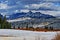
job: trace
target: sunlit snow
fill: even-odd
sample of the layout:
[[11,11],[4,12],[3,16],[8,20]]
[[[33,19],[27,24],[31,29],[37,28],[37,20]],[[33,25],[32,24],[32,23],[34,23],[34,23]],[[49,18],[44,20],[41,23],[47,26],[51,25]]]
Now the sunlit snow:
[[[10,39],[17,39],[18,38],[18,39],[20,39],[20,40],[50,40],[54,38],[55,35],[56,35],[56,32],[34,32],[34,31],[25,31],[25,30],[13,30],[13,29],[10,30],[10,29],[0,29],[0,35],[7,35],[7,36],[13,36]],[[17,38],[14,37],[17,37]],[[8,38],[9,39],[9,38]]]

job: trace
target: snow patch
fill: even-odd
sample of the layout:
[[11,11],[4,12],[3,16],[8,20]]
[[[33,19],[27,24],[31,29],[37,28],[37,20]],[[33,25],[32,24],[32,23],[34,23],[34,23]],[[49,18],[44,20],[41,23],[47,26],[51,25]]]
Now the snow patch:
[[10,20],[6,20],[9,22],[13,22],[22,21],[32,19],[28,17],[23,18],[25,17],[21,18]]

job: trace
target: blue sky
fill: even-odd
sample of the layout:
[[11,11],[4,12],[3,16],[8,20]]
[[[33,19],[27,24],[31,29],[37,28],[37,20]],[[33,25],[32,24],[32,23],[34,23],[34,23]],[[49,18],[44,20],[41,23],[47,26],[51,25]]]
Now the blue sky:
[[0,13],[3,15],[8,15],[13,14],[19,12],[29,12],[27,11],[32,10],[33,12],[38,11],[39,11],[45,14],[49,14],[55,16],[60,16],[60,0],[0,0]]

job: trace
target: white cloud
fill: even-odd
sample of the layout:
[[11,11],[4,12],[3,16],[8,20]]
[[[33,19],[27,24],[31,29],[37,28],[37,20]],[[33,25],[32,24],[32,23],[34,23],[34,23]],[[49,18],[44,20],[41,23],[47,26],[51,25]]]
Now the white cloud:
[[1,3],[0,4],[0,9],[9,9],[14,7],[15,6],[10,6],[8,5],[8,1],[6,1]]
[[25,5],[25,8],[32,9],[37,9],[41,6],[38,4],[31,4],[29,5]]
[[33,10],[32,12],[40,12],[44,14],[48,14],[51,15],[56,16],[60,15],[60,11],[40,11],[42,10],[37,11]]
[[8,3],[8,1],[5,1],[5,3]]
[[[60,15],[60,11],[45,11],[37,10],[39,11],[31,10],[34,14],[36,12],[42,12],[40,13],[51,15],[55,16],[59,16]],[[30,11],[30,10],[29,10],[23,9],[25,10],[20,10],[20,12],[25,12],[26,13]]]
[[22,9],[24,10],[20,10],[20,12],[25,12],[26,13],[30,11],[27,9]]
[[8,5],[6,4],[0,3],[0,9],[7,9],[8,7]]
[[48,1],[51,2],[49,1],[55,2],[56,1],[60,1],[60,0],[42,0],[44,1]]
[[60,15],[60,11],[39,11],[42,13],[51,15],[56,16]]
[[39,9],[40,5],[41,4],[36,5],[38,4],[34,4],[30,5],[31,7],[31,8],[35,9]]
[[29,5],[25,5],[25,8],[29,8]]
[[8,4],[8,0],[4,1],[6,2],[1,1],[0,5],[0,9],[8,9],[9,8]]
[[60,11],[60,6],[56,6],[54,3],[50,2],[43,2],[45,3],[35,4],[25,5],[25,8],[30,9],[38,9],[42,7],[44,8],[51,9],[54,11],[55,10]]

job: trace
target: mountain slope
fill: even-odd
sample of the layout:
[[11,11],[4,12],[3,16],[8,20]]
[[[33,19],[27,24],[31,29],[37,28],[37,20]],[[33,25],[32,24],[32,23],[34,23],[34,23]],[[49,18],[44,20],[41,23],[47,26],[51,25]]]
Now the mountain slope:
[[25,17],[36,18],[55,18],[55,17],[51,15],[43,14],[39,12],[36,12],[34,13],[30,11],[28,13],[24,13],[24,12],[13,14],[8,16],[10,17],[6,19],[15,19]]
[[30,11],[31,12],[25,13],[23,13],[23,12],[10,15],[8,16],[10,16],[7,21],[11,23],[12,26],[21,27],[26,27],[27,23],[29,27],[31,27],[29,26],[35,27],[35,24],[37,26],[38,25],[42,27],[41,24],[45,26],[44,24],[48,22],[48,23],[52,22],[57,18],[51,15],[43,14],[39,12],[36,12],[34,13]]

